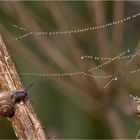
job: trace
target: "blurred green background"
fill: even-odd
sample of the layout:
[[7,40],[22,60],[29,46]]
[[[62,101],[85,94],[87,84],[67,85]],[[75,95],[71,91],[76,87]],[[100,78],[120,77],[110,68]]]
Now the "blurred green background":
[[[88,69],[98,64],[104,63],[102,61],[86,60],[82,60],[79,58],[83,55],[88,55],[104,57],[112,57],[117,55],[123,51],[123,50],[130,49],[130,55],[140,48],[139,38],[140,28],[139,29],[140,21],[139,16],[129,21],[102,29],[74,34],[70,34],[49,36],[40,35],[40,36],[31,35],[23,39],[15,40],[15,38],[30,31],[41,32],[47,32],[73,30],[106,24],[140,12],[140,2],[136,1],[97,1],[63,1],[59,2],[39,1],[0,1],[0,32],[19,73],[24,72],[53,73],[59,73],[81,71],[88,71]],[[105,138],[109,139],[126,138],[135,138],[140,127],[140,120],[133,116],[128,94],[139,95],[140,89],[140,76],[138,72],[132,76],[130,75],[123,77],[124,73],[129,70],[134,70],[139,68],[140,64],[138,60],[140,56],[138,56],[127,68],[125,64],[128,60],[124,60],[116,61],[100,69],[95,71],[95,75],[109,75],[107,74],[119,75],[120,79],[114,82],[104,90],[103,86],[109,81],[105,79],[96,79],[83,76],[49,77],[44,78],[35,76],[24,75],[20,75],[24,87],[28,87],[32,82],[34,85],[29,92],[29,97],[47,133],[51,136],[56,138],[73,139],[85,139],[89,138],[96,139]],[[16,138],[11,125],[7,119],[0,119],[0,138],[12,139]],[[25,31],[13,27],[14,25],[28,29]]]

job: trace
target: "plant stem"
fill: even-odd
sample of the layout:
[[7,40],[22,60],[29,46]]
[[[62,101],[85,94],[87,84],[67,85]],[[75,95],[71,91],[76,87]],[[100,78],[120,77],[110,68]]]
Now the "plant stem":
[[[15,115],[11,118],[9,118],[11,122],[14,129],[15,133],[19,140],[20,139],[42,139],[47,139],[49,138],[45,131],[44,130],[35,112],[34,111],[32,106],[28,98],[25,99],[15,104]],[[0,72],[4,74],[0,75],[0,86],[2,90],[8,91],[23,91],[24,89],[22,85],[13,62],[12,61],[5,45],[3,41],[1,35],[0,38]],[[11,93],[13,92],[9,92]]]

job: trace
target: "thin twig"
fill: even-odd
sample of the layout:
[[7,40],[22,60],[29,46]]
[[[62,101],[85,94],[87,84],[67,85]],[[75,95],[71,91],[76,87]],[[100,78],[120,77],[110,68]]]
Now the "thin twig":
[[[28,98],[25,100],[15,104],[15,114],[10,120],[13,126],[16,136],[20,139],[47,139],[50,137],[48,137],[43,129],[39,120],[37,117],[36,113],[35,113],[31,104]],[[11,91],[19,91],[24,90],[17,73],[14,65],[10,58],[7,50],[1,36],[0,37],[0,69],[2,73],[5,72],[7,72],[6,73],[0,76],[0,82],[2,89],[2,90]]]

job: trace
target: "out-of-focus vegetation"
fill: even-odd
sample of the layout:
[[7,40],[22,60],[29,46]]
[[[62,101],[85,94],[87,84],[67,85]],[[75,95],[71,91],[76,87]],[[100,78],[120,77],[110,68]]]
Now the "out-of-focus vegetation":
[[[39,36],[31,35],[26,38],[15,41],[14,38],[28,32],[14,28],[13,25],[17,25],[25,28],[29,31],[44,31],[48,32],[53,31],[60,31],[71,30],[93,26],[102,25],[140,12],[140,2],[129,1],[125,2],[121,1],[111,2],[86,2],[82,1],[72,2],[67,2],[29,1],[18,2],[0,1],[0,32],[4,40],[19,73],[24,72],[53,73],[58,73],[80,71],[86,71],[90,68],[98,64],[103,63],[102,61],[86,60],[81,60],[80,57],[85,54],[94,56],[107,57],[112,57],[117,55],[128,48],[129,48],[131,54],[140,48],[139,41],[140,30],[139,26],[140,22],[140,18],[138,17],[130,21],[112,26],[102,29],[74,34],[59,35],[53,36]],[[80,75],[76,76],[45,78],[21,75],[23,85],[26,87],[33,82],[34,86],[29,90],[29,97],[33,104],[34,108],[48,133],[57,138],[135,138],[137,132],[140,127],[140,120],[130,115],[131,111],[128,96],[130,93],[134,95],[139,95],[140,89],[140,74],[128,75],[124,77],[123,74],[127,71],[139,68],[139,56],[128,67],[124,64],[129,60],[124,60],[116,61],[96,71],[92,74],[101,75],[117,74],[120,77],[118,81],[114,81],[111,85],[104,89],[104,85],[109,81],[106,79],[96,79]],[[10,123],[6,120],[0,119],[0,138],[16,138],[13,131]]]

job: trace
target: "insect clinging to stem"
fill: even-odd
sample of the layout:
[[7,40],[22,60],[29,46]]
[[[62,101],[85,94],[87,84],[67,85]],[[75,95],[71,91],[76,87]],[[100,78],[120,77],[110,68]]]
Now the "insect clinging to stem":
[[25,99],[28,95],[27,91],[31,88],[33,84],[31,84],[28,88],[22,91],[16,91],[11,93],[7,91],[4,91],[0,92],[0,118],[10,117],[14,116],[15,112],[15,104],[20,101]]

